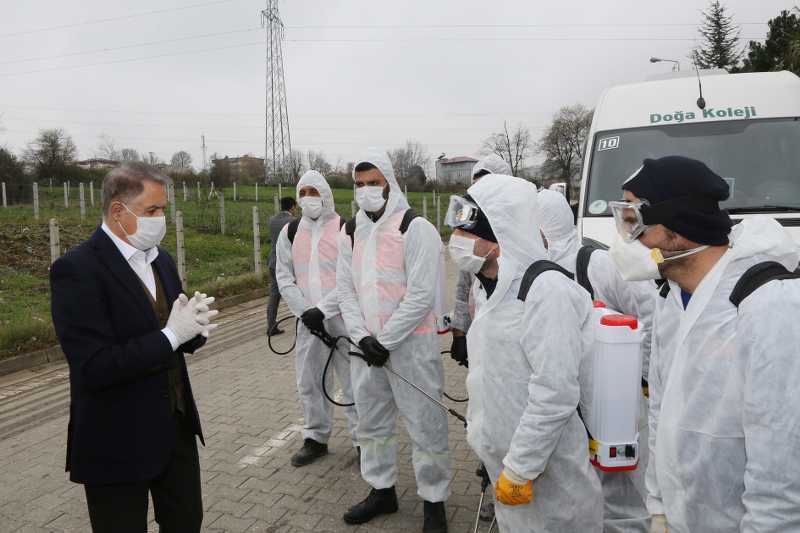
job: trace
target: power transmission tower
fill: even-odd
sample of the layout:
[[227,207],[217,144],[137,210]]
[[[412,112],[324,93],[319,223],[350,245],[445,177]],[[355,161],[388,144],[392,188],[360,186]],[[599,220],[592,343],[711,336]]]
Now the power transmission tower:
[[205,170],[204,171],[208,169],[207,164],[207,153],[205,139],[204,134],[201,134],[202,148],[202,154],[203,158],[202,165],[202,170]]
[[266,129],[265,152],[265,174],[266,182],[270,183],[288,182],[292,177],[289,171],[291,155],[291,146],[282,51],[282,43],[284,36],[284,25],[280,18],[278,0],[267,0],[267,8],[261,12],[261,22],[266,31]]

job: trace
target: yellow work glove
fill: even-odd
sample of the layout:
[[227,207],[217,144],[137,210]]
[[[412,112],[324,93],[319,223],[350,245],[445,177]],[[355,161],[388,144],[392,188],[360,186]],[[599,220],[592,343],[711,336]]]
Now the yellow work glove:
[[659,514],[651,517],[650,533],[668,533],[667,521],[665,515]]
[[501,473],[496,483],[495,490],[496,500],[501,503],[511,506],[529,503],[533,501],[532,480],[526,480],[522,478],[508,468],[504,468]]

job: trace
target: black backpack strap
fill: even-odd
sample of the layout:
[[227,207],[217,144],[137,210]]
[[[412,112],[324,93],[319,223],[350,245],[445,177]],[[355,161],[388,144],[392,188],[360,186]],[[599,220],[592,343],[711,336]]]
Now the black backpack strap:
[[414,219],[418,217],[415,211],[410,207],[404,214],[403,218],[399,227],[400,234],[404,234],[407,230],[410,224]]
[[742,301],[759,288],[771,281],[775,280],[796,279],[800,278],[798,271],[790,271],[779,263],[772,261],[768,261],[755,265],[747,270],[741,277],[736,284],[729,298],[732,304],[738,308]]
[[293,243],[296,234],[298,229],[301,218],[299,217],[292,220],[288,225],[287,235],[290,243]]
[[657,285],[659,289],[658,293],[661,298],[666,299],[669,294],[671,289],[669,284],[666,280],[662,279],[656,281],[656,285]]
[[343,225],[344,226],[347,220],[340,216],[339,219],[339,227],[340,231]]
[[355,217],[348,220],[344,225],[345,229],[345,233],[349,236],[351,243],[351,248],[354,247],[354,235],[356,227],[356,219]]
[[588,270],[591,256],[598,248],[590,244],[588,244],[581,247],[577,253],[575,279],[579,285],[580,285],[589,293],[591,298],[594,299],[594,291],[588,276]]
[[556,263],[548,260],[539,260],[530,265],[523,276],[519,292],[518,293],[518,300],[525,301],[531,286],[538,276],[545,272],[553,270],[560,272],[572,280],[574,275]]

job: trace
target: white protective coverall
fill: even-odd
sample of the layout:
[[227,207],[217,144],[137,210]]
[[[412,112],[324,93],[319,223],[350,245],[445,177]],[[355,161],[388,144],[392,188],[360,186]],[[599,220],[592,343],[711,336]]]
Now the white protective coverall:
[[[639,465],[636,470],[625,472],[604,472],[596,469],[603,488],[604,504],[604,533],[648,533],[650,520],[646,505],[645,474],[648,462],[648,411],[647,400],[642,393],[639,414],[640,450]],[[650,348],[652,314],[657,292],[655,283],[651,281],[624,281],[606,250],[596,250],[591,256],[587,270],[587,277],[594,291],[594,298],[605,303],[609,309],[637,317],[643,337],[642,344],[643,376],[647,376],[647,370]],[[578,235],[573,220],[573,214],[563,194],[550,190],[541,190],[539,194],[539,212],[541,228],[548,241],[549,258],[572,273],[576,273],[576,260],[579,247]]]
[[496,154],[489,154],[477,162],[473,167],[471,176],[474,177],[480,170],[485,170],[492,174],[511,175],[511,168],[505,160]]
[[[298,193],[304,187],[311,186],[321,194],[323,208],[322,213],[316,221],[305,216],[301,218],[293,243],[288,239],[288,225],[284,226],[277,240],[277,258],[276,275],[280,292],[292,313],[299,318],[306,310],[317,307],[325,314],[325,330],[334,337],[346,334],[339,307],[336,286],[336,273],[340,219],[335,209],[332,191],[323,176],[315,171],[308,171],[298,181],[296,189]],[[298,326],[295,352],[296,356],[296,374],[298,393],[303,407],[304,421],[303,437],[327,444],[332,428],[333,405],[325,398],[322,388],[322,376],[330,349],[300,322]],[[342,390],[341,403],[353,403],[350,369],[350,358],[347,354],[348,346],[341,340],[326,376],[326,388],[332,397],[335,393],[333,377],[335,372]],[[355,406],[345,408],[349,431],[355,447],[357,418]]]
[[798,266],[798,248],[789,235],[773,218],[753,217],[733,227],[728,251],[702,280],[684,310],[679,286],[671,282],[667,299],[658,298],[654,317],[650,378],[651,462],[647,473],[648,505],[651,514],[666,514],[669,533],[770,533],[800,531],[800,464],[795,457],[800,440],[800,358],[800,329],[796,326],[800,310],[800,280],[771,281],[744,300],[738,309],[728,300],[735,285],[747,268],[765,261],[775,261],[792,270]]
[[536,227],[537,195],[535,186],[521,179],[498,175],[474,185],[467,191],[487,217],[500,246],[499,270],[496,287],[490,298],[479,282],[475,284],[476,315],[467,336],[470,361],[467,387],[470,399],[468,413],[468,442],[486,466],[491,479],[495,484],[504,466],[523,478],[533,480],[533,502],[511,507],[498,503],[495,508],[501,531],[517,533],[532,532],[602,532],[603,505],[600,482],[589,462],[587,432],[577,412],[583,382],[586,378],[588,348],[593,335],[590,319],[594,311],[587,292],[561,273],[552,271],[541,274],[532,285],[524,302],[517,299],[522,278],[530,264],[547,256]]
[[[357,213],[353,247],[344,227],[340,233],[337,281],[341,309],[350,338],[357,343],[367,336],[374,336],[391,354],[386,364],[437,399],[442,397],[444,378],[434,311],[434,305],[439,287],[442,246],[438,231],[421,216],[413,220],[404,234],[399,231],[400,222],[409,205],[397,182],[390,162],[385,152],[371,150],[365,159],[354,164],[368,162],[376,166],[387,180],[390,190],[384,214],[374,223],[362,209]],[[352,358],[351,372],[359,420],[357,433],[361,449],[361,470],[363,479],[375,489],[389,488],[397,482],[395,426],[398,412],[402,415],[413,444],[412,457],[419,496],[429,502],[444,502],[450,495],[451,468],[448,441],[447,415],[423,395],[382,368],[370,367],[360,358]]]

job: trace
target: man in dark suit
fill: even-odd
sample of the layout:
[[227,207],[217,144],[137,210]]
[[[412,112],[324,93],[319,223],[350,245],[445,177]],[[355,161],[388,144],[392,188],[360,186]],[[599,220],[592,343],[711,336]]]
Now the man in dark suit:
[[296,207],[296,202],[294,198],[290,197],[284,197],[280,199],[281,211],[269,219],[269,225],[271,248],[268,257],[270,276],[269,296],[267,306],[268,336],[277,335],[284,332],[277,327],[277,310],[281,298],[276,277],[276,244],[281,231],[285,225],[293,220]]
[[103,225],[88,239],[57,260],[51,267],[52,316],[56,332],[69,364],[71,401],[67,441],[67,469],[73,482],[84,484],[92,528],[96,532],[144,532],[147,528],[148,492],[152,495],[156,519],[163,533],[200,531],[203,511],[196,436],[203,438],[183,353],[191,353],[204,344],[209,331],[217,327],[209,321],[217,312],[208,308],[213,299],[197,293],[191,298],[185,297],[173,258],[158,245],[165,233],[166,177],[142,163],[130,163],[112,170],[103,180]]

